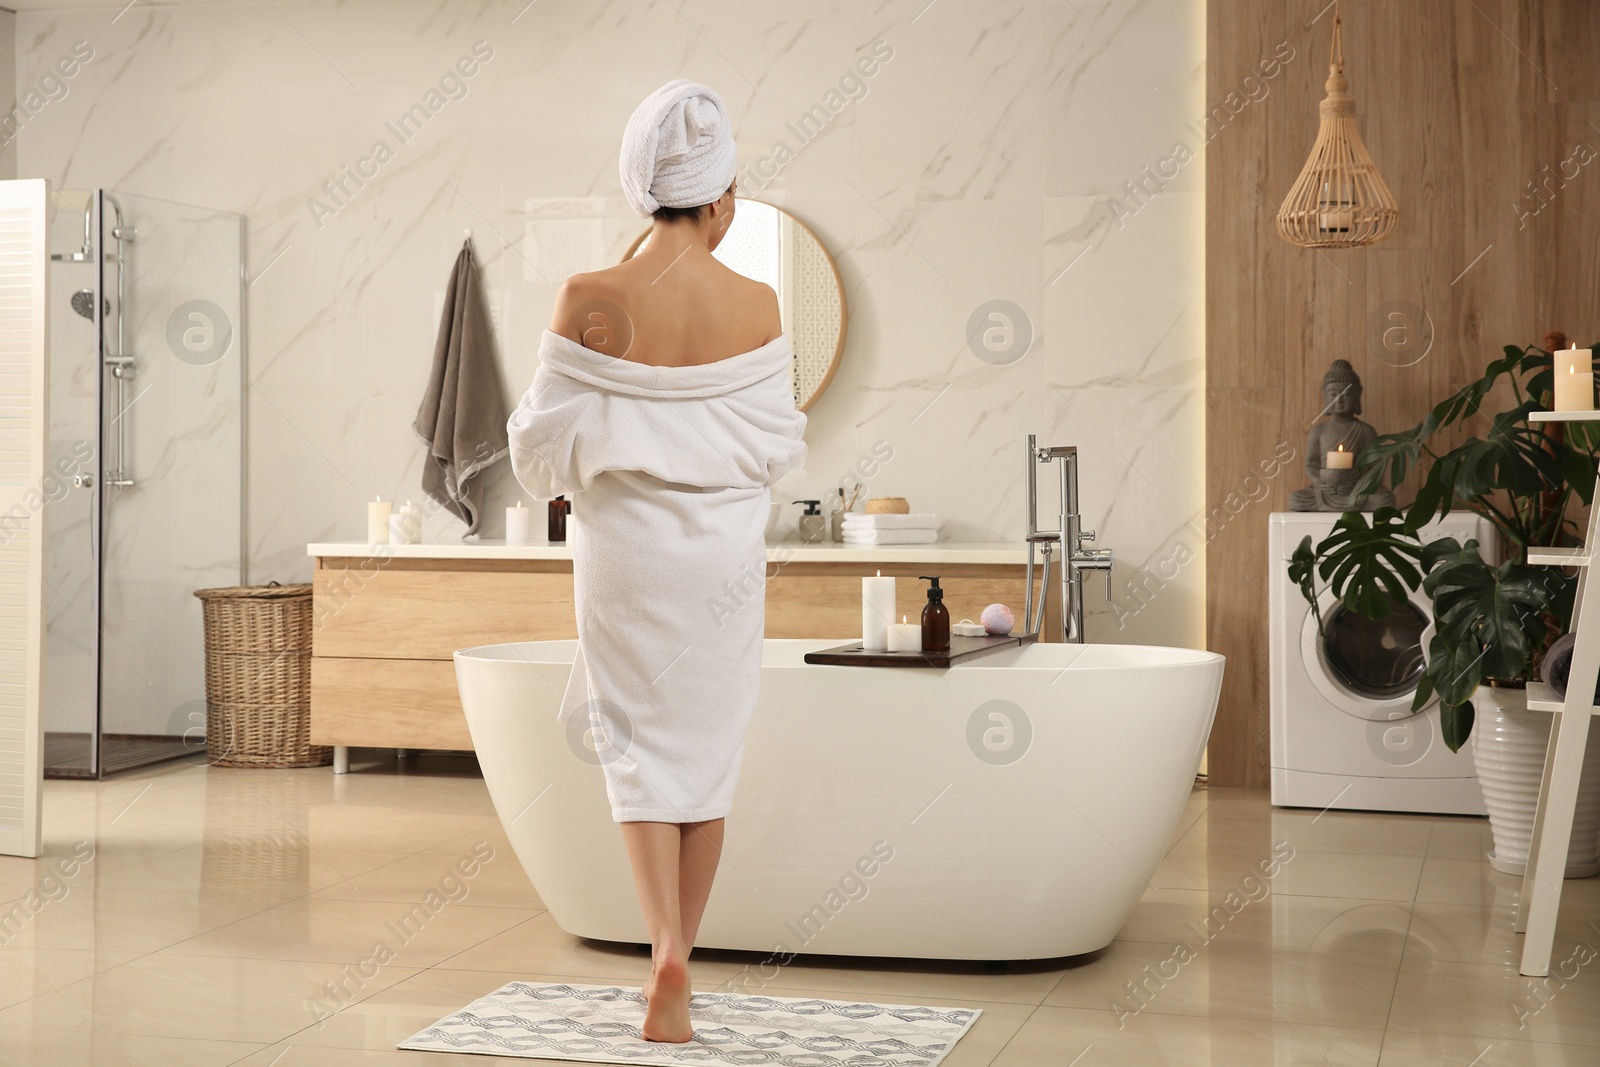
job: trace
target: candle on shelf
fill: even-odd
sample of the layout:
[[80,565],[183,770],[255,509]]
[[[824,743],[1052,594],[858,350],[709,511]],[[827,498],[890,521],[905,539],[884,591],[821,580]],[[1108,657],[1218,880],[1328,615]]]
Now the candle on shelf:
[[410,543],[409,536],[409,515],[403,512],[391,514],[388,519],[388,542],[397,545],[402,545]]
[[889,649],[888,638],[890,622],[895,604],[895,577],[882,577],[880,568],[876,576],[862,578],[862,648],[867,651],[885,651]]
[[1335,451],[1328,451],[1325,456],[1325,468],[1331,470],[1352,470],[1355,453],[1346,451],[1341,443]]
[[420,543],[420,535],[423,518],[421,509],[408,501],[399,507],[399,513],[404,523],[405,539],[402,543],[411,544]]
[[516,506],[506,508],[506,544],[511,545],[525,545],[530,541],[531,521],[531,511],[519,500]]
[[1585,411],[1594,409],[1594,381],[1591,350],[1572,348],[1554,353],[1554,411]]
[[906,616],[902,615],[901,623],[890,623],[888,637],[888,651],[903,651],[918,652],[922,651],[921,627],[920,623],[910,623],[906,621]]
[[384,544],[389,542],[389,522],[391,511],[391,503],[382,501],[380,497],[367,504],[367,543],[372,544]]

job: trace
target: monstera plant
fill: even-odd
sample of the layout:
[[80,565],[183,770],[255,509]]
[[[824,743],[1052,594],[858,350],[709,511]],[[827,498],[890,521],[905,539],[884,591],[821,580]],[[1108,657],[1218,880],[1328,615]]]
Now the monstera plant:
[[[1481,375],[1436,405],[1419,424],[1402,432],[1381,436],[1357,456],[1357,496],[1383,483],[1398,487],[1412,471],[1422,471],[1422,483],[1410,507],[1377,509],[1369,522],[1362,512],[1347,512],[1318,545],[1305,537],[1289,563],[1290,572],[1315,612],[1321,583],[1350,610],[1372,620],[1383,619],[1420,586],[1431,601],[1433,630],[1412,708],[1419,711],[1438,695],[1442,737],[1457,752],[1472,732],[1479,686],[1520,686],[1537,675],[1544,653],[1570,622],[1577,580],[1556,568],[1527,564],[1529,547],[1581,545],[1578,505],[1589,505],[1596,478],[1600,433],[1595,422],[1529,423],[1529,413],[1551,408],[1553,352],[1566,339],[1551,334],[1545,348],[1509,346]],[[1423,544],[1417,534],[1432,520],[1461,509],[1482,516],[1499,532],[1504,563],[1485,563],[1474,540],[1461,544],[1451,537]],[[1467,433],[1467,419],[1486,415],[1488,428],[1482,437]]]

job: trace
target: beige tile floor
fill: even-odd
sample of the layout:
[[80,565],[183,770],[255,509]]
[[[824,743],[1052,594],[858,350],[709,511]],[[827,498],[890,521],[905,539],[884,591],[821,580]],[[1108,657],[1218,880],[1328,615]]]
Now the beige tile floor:
[[[230,770],[175,764],[105,783],[47,782],[44,859],[0,859],[0,913],[15,916],[0,932],[0,1063],[26,1065],[208,1065],[486,1064],[488,1058],[395,1051],[395,1042],[512,979],[639,984],[649,959],[631,948],[579,941],[558,929],[516,863],[471,760],[428,754],[399,765],[376,751],[352,773]],[[765,993],[981,1007],[984,1014],[946,1062],[952,1067],[1097,1067],[1101,1065],[1338,1065],[1516,1067],[1600,1064],[1600,878],[1567,882],[1555,949],[1570,978],[1536,982],[1518,976],[1511,915],[1520,883],[1487,867],[1488,826],[1476,819],[1273,810],[1263,790],[1197,788],[1151,885],[1114,944],[1089,956],[993,971],[981,965],[805,957],[787,966]],[[496,851],[459,898],[401,939],[392,926],[481,841]],[[696,985],[713,989],[758,957],[717,951],[695,955]],[[1274,851],[1292,856],[1269,882],[1251,875]],[[57,864],[92,847],[93,858],[66,877]],[[392,958],[372,958],[380,938],[397,947]]]

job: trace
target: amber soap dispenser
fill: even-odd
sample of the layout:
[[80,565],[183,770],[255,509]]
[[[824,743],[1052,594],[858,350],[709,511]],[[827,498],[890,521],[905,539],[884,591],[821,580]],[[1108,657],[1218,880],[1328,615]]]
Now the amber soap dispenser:
[[919,576],[923,580],[930,580],[932,584],[928,591],[928,599],[921,616],[922,651],[950,651],[950,614],[943,602],[943,594],[938,576]]

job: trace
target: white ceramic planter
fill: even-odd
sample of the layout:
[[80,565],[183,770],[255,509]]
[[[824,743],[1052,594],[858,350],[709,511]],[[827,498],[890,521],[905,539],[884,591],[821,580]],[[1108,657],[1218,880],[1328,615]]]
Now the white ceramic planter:
[[[1524,689],[1481,687],[1474,694],[1475,723],[1471,737],[1475,763],[1494,836],[1494,848],[1487,857],[1494,870],[1522,876],[1531,840],[1537,800],[1554,714],[1527,710]],[[1600,731],[1591,730],[1568,849],[1565,878],[1590,877],[1600,872],[1600,854],[1596,854],[1600,830]]]

